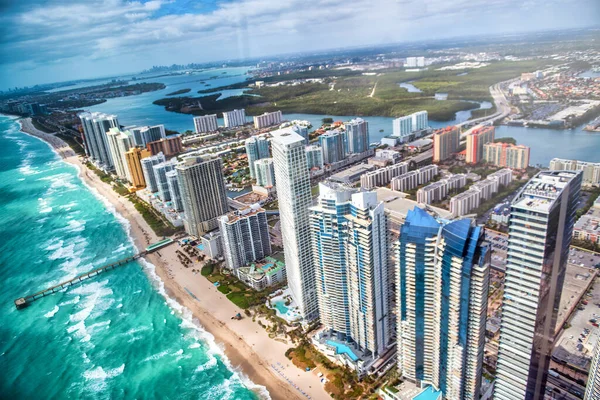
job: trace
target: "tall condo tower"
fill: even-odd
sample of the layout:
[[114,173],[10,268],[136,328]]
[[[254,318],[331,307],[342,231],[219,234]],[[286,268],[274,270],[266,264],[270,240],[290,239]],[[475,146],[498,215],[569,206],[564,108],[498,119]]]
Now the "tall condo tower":
[[420,386],[429,385],[443,394],[447,400],[479,399],[487,307],[489,261],[488,247],[483,241],[483,228],[475,225],[471,219],[449,221],[434,217],[416,206],[409,211],[402,227],[396,256],[398,277],[397,306],[397,332],[398,366],[404,377]]
[[116,115],[112,115],[96,112],[85,112],[79,115],[83,128],[86,155],[105,168],[109,170],[113,169],[114,165],[110,151],[106,133],[112,128],[118,128],[119,124]]
[[361,153],[367,151],[369,148],[369,135],[368,122],[360,118],[356,118],[344,124],[346,130],[347,144],[347,151],[350,153]]
[[228,202],[224,180],[222,160],[218,158],[187,157],[183,162],[176,166],[178,184],[185,214],[184,223],[186,231],[192,235],[199,237],[205,233],[217,227],[217,217],[226,214],[228,210]]
[[265,158],[269,158],[269,141],[264,137],[251,137],[245,141],[245,147],[247,155],[250,175],[252,178],[256,178],[255,161]]
[[494,399],[499,400],[525,399],[530,400],[543,400],[549,365],[553,348],[558,312],[577,206],[579,200],[582,177],[581,172],[569,171],[542,171],[530,180],[512,201],[509,225],[508,251],[497,366],[497,376],[494,392]]
[[332,182],[319,184],[318,205],[311,208],[311,222],[313,234],[313,252],[316,268],[316,277],[319,305],[320,321],[337,339],[355,344],[368,360],[375,360],[391,345],[388,274],[387,229],[383,203],[377,201],[376,192],[363,192]]
[[122,179],[126,179],[130,182],[132,182],[132,178],[127,165],[126,155],[125,154],[134,144],[132,136],[129,131],[122,131],[118,128],[112,128],[106,133],[109,145],[109,148],[114,165],[116,174]]
[[288,283],[292,296],[305,320],[310,321],[318,318],[318,303],[316,289],[315,272],[311,248],[311,234],[309,208],[312,204],[310,180],[303,137],[290,128],[285,128],[271,132],[273,137],[271,141],[273,157],[278,193],[281,227]]

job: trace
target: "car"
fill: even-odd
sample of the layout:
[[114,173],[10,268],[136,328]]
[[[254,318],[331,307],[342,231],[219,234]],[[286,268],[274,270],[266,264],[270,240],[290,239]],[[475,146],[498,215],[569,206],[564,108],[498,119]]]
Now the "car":
[[599,324],[595,322],[596,323],[592,323],[593,326],[595,327],[599,327]]

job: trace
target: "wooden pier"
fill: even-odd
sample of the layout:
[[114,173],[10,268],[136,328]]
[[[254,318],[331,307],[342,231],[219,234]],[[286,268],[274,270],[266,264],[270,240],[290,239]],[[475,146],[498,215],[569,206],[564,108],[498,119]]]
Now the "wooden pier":
[[22,309],[26,307],[32,302],[44,297],[80,283],[86,280],[97,276],[100,274],[124,265],[143,257],[148,254],[158,250],[174,242],[175,241],[165,239],[157,243],[146,248],[146,250],[137,254],[103,266],[92,270],[86,273],[77,276],[71,279],[30,295],[16,299],[14,303],[17,309]]

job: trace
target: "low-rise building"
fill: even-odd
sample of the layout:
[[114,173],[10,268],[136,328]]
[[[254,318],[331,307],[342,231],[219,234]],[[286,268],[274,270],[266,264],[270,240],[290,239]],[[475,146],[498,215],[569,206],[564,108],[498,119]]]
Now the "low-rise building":
[[580,217],[577,221],[573,229],[573,238],[577,240],[582,240],[589,241],[600,244],[600,215],[587,214]]
[[454,174],[443,180],[443,182],[445,182],[447,186],[447,190],[450,191],[456,190],[462,188],[466,185],[467,181],[466,176],[465,174]]
[[206,233],[200,239],[202,247],[200,249],[207,257],[213,259],[217,259],[222,256],[222,244],[220,232],[217,230]]
[[485,201],[489,200],[494,194],[498,192],[499,185],[499,181],[492,178],[488,178],[475,183],[468,189],[480,192],[480,200]]
[[248,286],[257,291],[262,291],[268,287],[277,285],[284,282],[286,278],[285,269],[285,264],[271,257],[266,257],[264,261],[249,264],[251,265],[238,268],[236,272],[238,278]]
[[361,188],[369,190],[375,187],[386,186],[395,177],[403,174],[408,171],[408,163],[402,162],[403,163],[394,164],[390,166],[378,169],[374,171],[366,173],[360,177]]
[[417,191],[417,202],[424,204],[430,204],[441,201],[447,196],[448,190],[446,182],[442,181],[438,181],[440,182],[435,182],[422,188]]
[[579,171],[583,171],[582,183],[583,185],[600,186],[600,163],[595,163],[576,160],[570,160],[555,158],[550,161],[549,169],[553,171],[558,170]]
[[513,174],[511,169],[506,168],[497,171],[489,175],[488,175],[487,179],[493,179],[498,181],[499,185],[504,186],[508,186],[512,181]]
[[455,196],[450,199],[450,210],[454,217],[463,216],[468,214],[475,208],[479,207],[481,198],[480,197],[480,192],[476,190],[470,189],[466,191]]
[[351,184],[360,180],[361,175],[374,170],[374,166],[366,164],[360,164],[353,167],[351,167],[343,171],[337,173],[331,176],[330,180],[341,183]]
[[509,221],[510,215],[510,203],[501,203],[495,207],[490,215],[490,219],[495,222],[501,224],[507,225]]

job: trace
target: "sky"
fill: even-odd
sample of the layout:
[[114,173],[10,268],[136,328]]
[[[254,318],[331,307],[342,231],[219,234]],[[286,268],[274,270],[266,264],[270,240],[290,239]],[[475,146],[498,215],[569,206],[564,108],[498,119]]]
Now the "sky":
[[147,1],[101,0],[74,1],[64,0],[0,0],[0,91],[11,87],[137,72],[152,66],[262,57],[280,54],[445,38],[450,37],[600,26],[600,0],[238,0],[151,0]]

